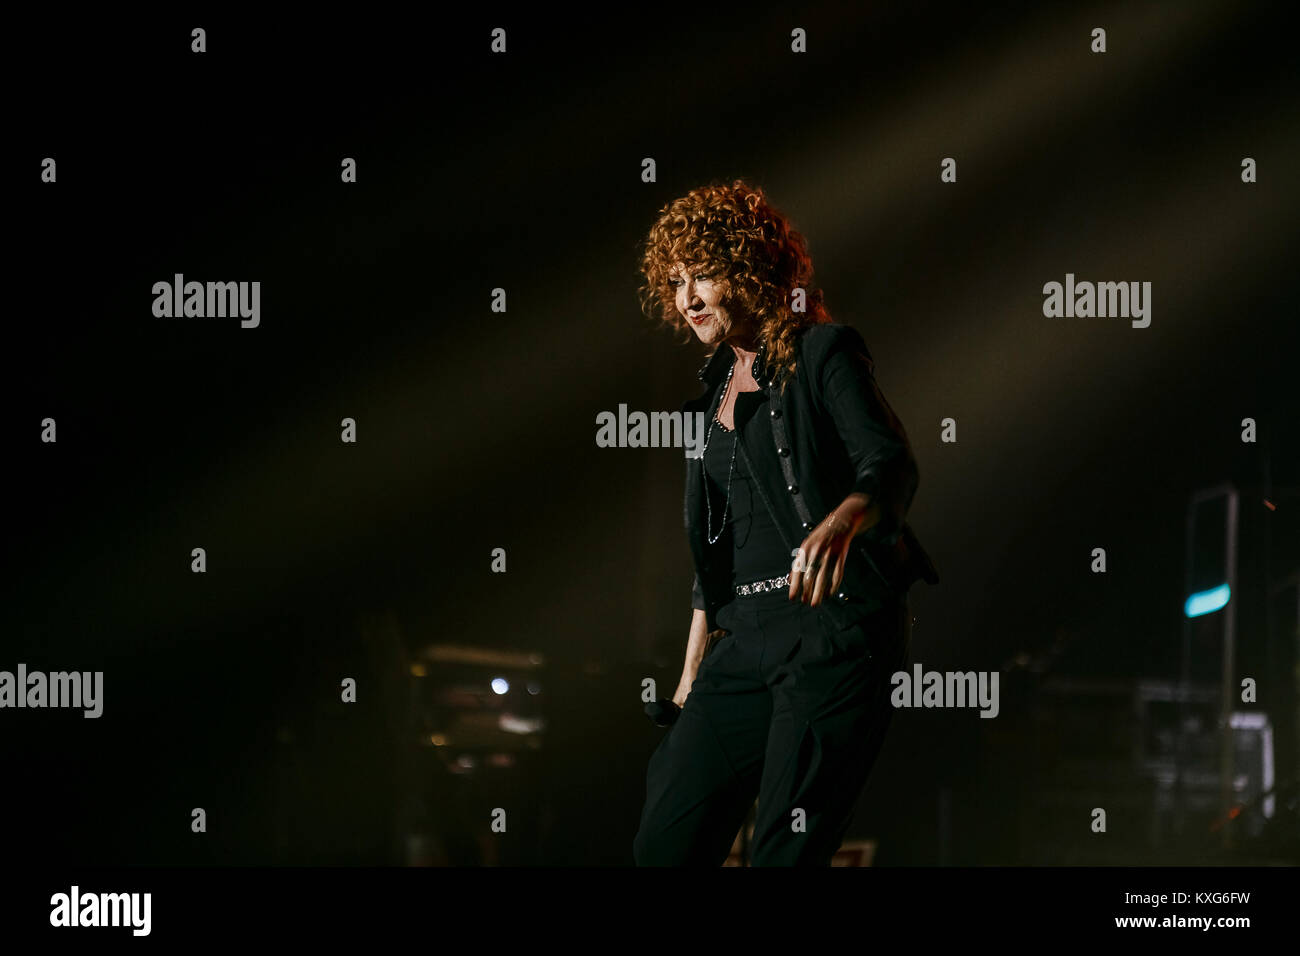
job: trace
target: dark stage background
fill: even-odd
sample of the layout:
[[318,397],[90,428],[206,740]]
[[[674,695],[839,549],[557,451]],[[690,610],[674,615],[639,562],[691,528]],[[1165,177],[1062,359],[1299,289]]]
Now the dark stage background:
[[[698,184],[741,177],[760,186],[806,236],[832,316],[864,333],[881,387],[907,428],[922,474],[910,518],[943,580],[913,587],[914,657],[928,669],[1000,671],[1001,714],[989,721],[970,710],[899,710],[849,836],[876,842],[876,865],[1296,860],[1295,798],[1226,842],[1204,811],[1172,809],[1156,778],[1140,687],[1171,687],[1180,675],[1186,501],[1196,490],[1230,481],[1242,492],[1236,669],[1260,682],[1259,712],[1271,718],[1278,787],[1296,776],[1294,594],[1281,586],[1300,566],[1300,401],[1296,382],[1297,114],[1294,41],[1273,6],[1217,3],[812,6],[728,14],[690,8],[521,15],[473,6],[414,21],[396,13],[302,14],[283,24],[206,9],[131,20],[30,14],[10,25],[8,333],[3,351],[7,497],[1,669],[104,671],[104,712],[0,711],[6,858],[84,863],[631,864],[647,759],[663,733],[642,714],[641,679],[675,688],[691,614],[680,449],[596,447],[600,411],[674,409],[698,392],[702,347],[681,344],[637,310],[637,254],[659,207]],[[150,288],[177,273],[201,281],[261,281],[261,321],[154,318]],[[1152,323],[1043,317],[1043,284],[1079,280],[1152,282]],[[507,28],[508,53],[488,52],[492,27]],[[1106,27],[1108,53],[1089,52],[1092,27]],[[1107,834],[1088,828],[1095,806],[1109,807]],[[1199,642],[1195,664],[1213,669],[1216,645]],[[793,27],[807,29],[808,53],[789,52]],[[190,53],[192,27],[207,29],[208,52]],[[357,183],[340,182],[342,158],[357,159]],[[357,420],[357,443],[339,441],[342,418]],[[1092,548],[1106,548],[1107,573],[1090,572]],[[1258,183],[1240,181],[1245,156],[1258,161]],[[39,181],[44,157],[57,160],[57,183]],[[207,549],[207,573],[189,570],[194,547]],[[958,182],[939,181],[947,156],[958,160]],[[641,182],[642,158],[656,159],[657,182]],[[956,419],[958,441],[940,441],[942,419]],[[40,441],[45,417],[57,420],[57,443]],[[340,701],[343,679],[357,680],[357,702]],[[506,549],[507,572],[492,573],[492,549]],[[1257,421],[1258,441],[1241,442],[1244,417]]]

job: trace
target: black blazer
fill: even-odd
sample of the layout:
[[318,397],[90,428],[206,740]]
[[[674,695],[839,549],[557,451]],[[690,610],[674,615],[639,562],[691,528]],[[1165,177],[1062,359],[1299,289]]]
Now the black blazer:
[[[781,392],[765,362],[765,350],[760,347],[752,375],[766,389],[767,401],[756,400],[753,393],[741,393],[737,400],[735,432],[742,435],[747,419],[760,410],[765,426],[756,430],[772,442],[770,415],[780,413],[795,478],[794,486],[774,485],[772,468],[758,468],[758,477],[786,539],[800,546],[810,530],[852,491],[866,492],[881,507],[881,522],[854,538],[839,591],[822,604],[839,626],[848,626],[894,597],[903,595],[918,576],[935,585],[939,581],[933,565],[905,520],[920,479],[917,465],[902,424],[875,383],[873,360],[860,334],[850,326],[829,322],[808,327],[798,339],[796,373]],[[705,610],[710,631],[717,629],[716,612],[735,597],[726,569],[712,567],[706,548],[703,458],[687,459],[684,507],[685,526],[696,570],[691,607]],[[706,425],[716,413],[722,384],[736,355],[729,346],[718,347],[698,373],[705,386],[704,394],[681,405],[683,415],[704,411]],[[794,500],[801,496],[812,522],[801,524]],[[743,445],[752,460],[759,450]]]

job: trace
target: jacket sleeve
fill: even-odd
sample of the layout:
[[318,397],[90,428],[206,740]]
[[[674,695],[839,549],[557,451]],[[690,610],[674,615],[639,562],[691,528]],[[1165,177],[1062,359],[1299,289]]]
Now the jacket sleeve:
[[825,327],[818,377],[823,399],[855,469],[853,491],[866,493],[880,506],[880,522],[864,533],[867,538],[894,543],[900,533],[919,482],[917,464],[902,424],[889,405],[875,381],[873,360],[860,334],[850,326],[832,325]]
[[702,588],[699,579],[698,573],[695,575],[692,598],[692,609],[706,610]]

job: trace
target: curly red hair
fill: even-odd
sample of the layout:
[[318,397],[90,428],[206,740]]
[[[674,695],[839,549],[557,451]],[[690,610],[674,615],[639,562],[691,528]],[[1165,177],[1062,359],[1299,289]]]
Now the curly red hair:
[[[690,327],[677,308],[669,273],[679,261],[693,269],[702,267],[719,272],[727,307],[756,322],[758,340],[766,346],[766,363],[784,378],[794,372],[796,343],[800,333],[809,326],[831,321],[821,291],[812,287],[813,268],[806,241],[785,216],[771,206],[761,190],[738,179],[727,185],[712,182],[664,205],[649,232],[639,270],[646,280],[639,291],[643,311],[691,339]],[[804,289],[806,312],[794,312],[791,307],[792,292],[797,288]]]

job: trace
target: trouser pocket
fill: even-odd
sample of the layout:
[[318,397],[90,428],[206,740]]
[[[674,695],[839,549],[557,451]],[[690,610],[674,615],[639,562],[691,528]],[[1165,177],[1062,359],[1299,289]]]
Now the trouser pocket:
[[849,603],[840,605],[836,614],[826,613],[823,607],[816,609],[819,626],[834,657],[892,660],[906,640],[906,626],[910,613],[905,602],[890,600],[882,607],[869,608]]

